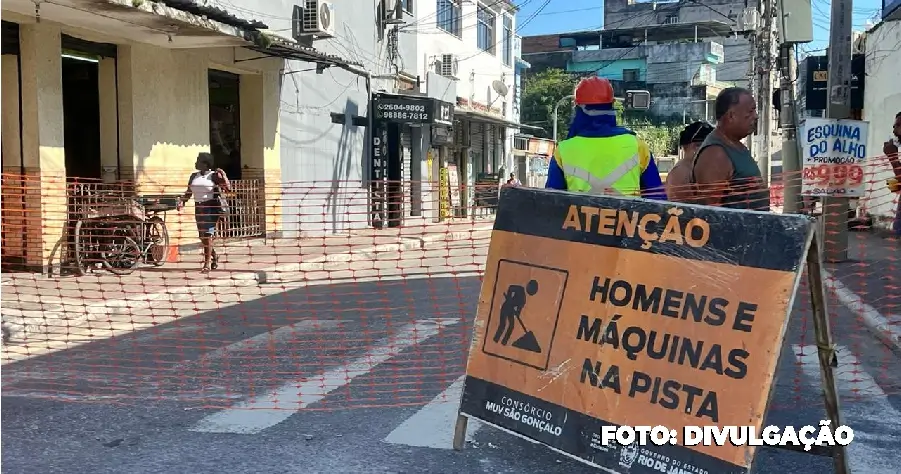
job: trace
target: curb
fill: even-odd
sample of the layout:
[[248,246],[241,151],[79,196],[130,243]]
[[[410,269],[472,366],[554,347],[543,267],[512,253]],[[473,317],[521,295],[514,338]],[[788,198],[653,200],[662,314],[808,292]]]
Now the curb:
[[[485,233],[485,239],[489,238],[494,224],[490,224],[465,231],[450,232],[421,237],[399,237],[398,242],[365,247],[351,251],[315,257],[306,262],[284,264],[258,270],[236,273],[229,276],[210,280],[208,284],[173,288],[169,291],[138,295],[128,300],[119,299],[84,305],[84,312],[76,317],[66,317],[62,307],[55,311],[50,308],[38,311],[26,311],[11,309],[4,309],[5,320],[3,325],[11,330],[13,337],[31,333],[47,333],[54,325],[49,324],[50,321],[66,321],[65,327],[77,326],[106,317],[150,307],[153,302],[168,296],[174,301],[187,300],[196,291],[202,291],[210,287],[233,286],[247,286],[264,284],[270,279],[270,275],[286,272],[311,271],[323,271],[329,264],[357,261],[365,259],[379,259],[378,254],[406,250],[423,250],[433,243],[472,239],[475,234]],[[43,324],[16,324],[9,320],[18,317],[32,319],[29,313],[39,313],[33,318],[43,320]]]
[[884,344],[894,351],[901,353],[901,328],[868,304],[859,296],[849,289],[837,278],[827,271],[824,271],[826,277],[824,282],[826,287],[835,294],[839,301],[853,313],[862,319],[869,330]]

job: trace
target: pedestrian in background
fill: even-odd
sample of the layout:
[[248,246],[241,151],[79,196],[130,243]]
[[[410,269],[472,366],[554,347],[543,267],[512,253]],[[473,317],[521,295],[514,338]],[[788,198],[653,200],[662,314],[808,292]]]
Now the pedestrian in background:
[[[889,161],[894,175],[894,181],[890,180],[888,183],[890,191],[897,193],[901,192],[901,160],[899,160],[899,147],[901,147],[901,111],[895,117],[893,128],[892,137],[884,143],[883,150]],[[892,229],[896,236],[901,236],[901,197],[899,197],[898,207],[897,207]]]
[[224,171],[218,168],[213,169],[214,161],[210,153],[202,152],[198,154],[195,165],[196,171],[190,175],[186,192],[179,198],[177,209],[181,210],[187,200],[193,196],[195,201],[195,218],[199,235],[203,248],[204,261],[201,273],[207,273],[218,268],[218,256],[214,247],[214,240],[217,226],[222,216],[226,214],[228,209],[223,192],[230,192],[230,183]]
[[692,161],[690,182],[697,185],[696,190],[701,204],[738,209],[769,211],[769,191],[762,179],[760,169],[748,149],[741,141],[756,131],[758,118],[755,100],[751,92],[744,88],[730,87],[720,92],[715,101],[716,128],[705,139]]
[[665,186],[668,201],[688,203],[694,202],[695,194],[691,184],[691,164],[701,144],[714,129],[709,123],[702,121],[697,121],[684,128],[679,136],[680,158],[667,175]]

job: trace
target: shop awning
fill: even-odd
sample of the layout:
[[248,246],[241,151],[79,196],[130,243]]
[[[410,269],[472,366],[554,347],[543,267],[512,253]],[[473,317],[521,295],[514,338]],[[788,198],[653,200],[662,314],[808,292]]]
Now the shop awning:
[[464,108],[457,106],[455,110],[455,118],[462,118],[467,120],[494,124],[516,129],[538,131],[544,132],[544,128],[524,124],[506,119],[495,115],[470,109]]
[[362,64],[343,59],[339,56],[319,51],[314,48],[304,46],[290,39],[266,32],[258,31],[247,31],[245,37],[254,44],[246,48],[265,55],[290,60],[296,60],[316,63],[328,66],[349,66],[362,67]]
[[[269,25],[255,19],[246,19],[219,7],[206,5],[197,0],[157,0],[169,8],[209,21],[233,28],[232,33],[246,43],[240,45],[248,49],[272,57],[310,62],[324,65],[347,66],[361,66],[361,64],[346,60],[338,56],[318,51],[314,48],[302,45],[291,39],[268,32]],[[121,2],[125,0],[104,0],[110,2]],[[214,25],[204,25],[212,29]]]

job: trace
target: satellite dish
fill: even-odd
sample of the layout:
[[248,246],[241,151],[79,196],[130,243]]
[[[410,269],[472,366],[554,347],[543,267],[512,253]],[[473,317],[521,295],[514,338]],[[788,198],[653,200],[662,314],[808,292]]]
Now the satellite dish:
[[506,84],[502,81],[498,80],[494,80],[492,83],[492,87],[496,93],[502,96],[506,96],[509,92]]

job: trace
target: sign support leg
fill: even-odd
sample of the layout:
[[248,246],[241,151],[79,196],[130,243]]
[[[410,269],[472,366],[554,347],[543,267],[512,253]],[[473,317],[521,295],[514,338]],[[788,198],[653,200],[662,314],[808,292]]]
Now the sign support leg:
[[[826,413],[830,420],[833,433],[842,423],[839,398],[833,368],[837,366],[837,360],[833,345],[827,307],[827,291],[823,283],[822,255],[818,237],[814,234],[807,256],[807,272],[812,302],[814,330],[820,364]],[[837,444],[831,448],[835,474],[849,474],[845,447]]]
[[453,449],[457,451],[461,451],[464,449],[468,423],[468,418],[462,414],[458,414],[455,426],[453,441]]

